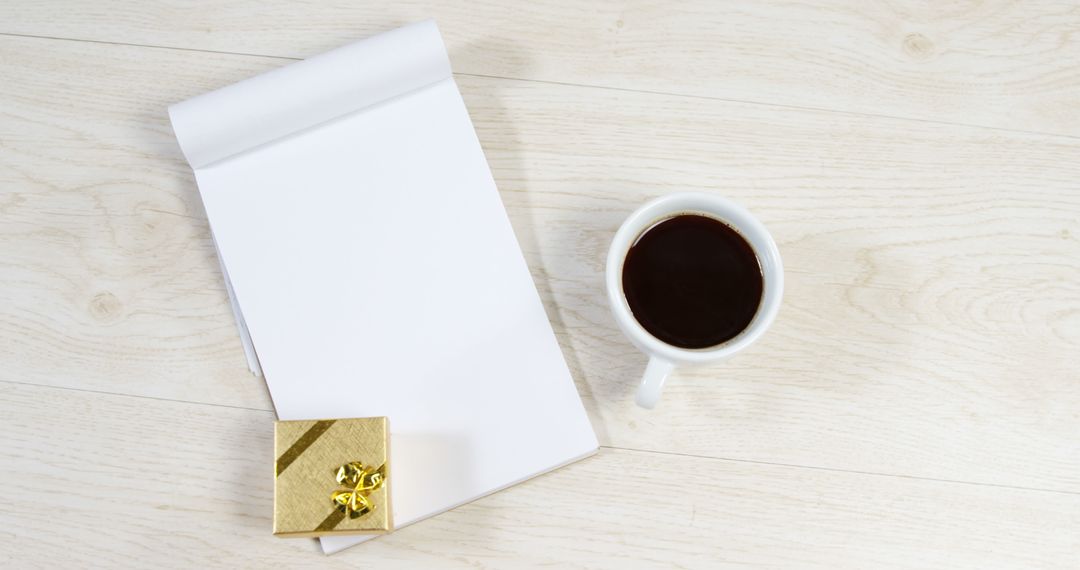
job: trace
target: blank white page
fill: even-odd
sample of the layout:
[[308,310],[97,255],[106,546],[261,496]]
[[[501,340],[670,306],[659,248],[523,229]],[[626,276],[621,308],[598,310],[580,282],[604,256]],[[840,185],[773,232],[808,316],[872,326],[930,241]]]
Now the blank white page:
[[[392,501],[398,528],[594,453],[598,445],[519,248],[460,94],[447,66],[445,78],[299,130],[294,126],[237,153],[231,142],[208,144],[204,148],[227,148],[226,157],[210,156],[194,171],[215,238],[280,420],[388,415],[391,427]],[[324,551],[333,552],[371,537],[323,537]],[[187,117],[210,124],[223,105],[186,109]],[[417,33],[444,51],[434,23],[424,23]],[[349,73],[348,58],[339,58],[342,67],[327,66],[326,73]],[[366,57],[409,57],[393,50],[375,54],[359,50]],[[276,72],[283,86],[289,84],[288,67]],[[258,96],[258,89],[245,89],[242,97]]]

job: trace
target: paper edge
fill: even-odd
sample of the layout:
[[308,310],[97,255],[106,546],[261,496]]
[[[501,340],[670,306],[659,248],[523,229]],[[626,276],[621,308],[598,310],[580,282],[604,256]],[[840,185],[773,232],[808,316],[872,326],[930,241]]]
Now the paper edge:
[[213,244],[222,273],[227,294],[229,298],[230,307],[233,313],[241,343],[250,372],[257,377],[262,377],[262,370],[245,320],[233,289],[229,275],[215,238],[211,235]]
[[[394,531],[398,530],[423,521],[476,501],[539,477],[553,472],[577,462],[584,460],[597,454],[600,447],[598,442],[591,449],[564,462],[543,470],[536,472],[510,483],[448,507],[399,526],[395,526]],[[322,539],[318,539],[319,543],[324,555],[329,556],[392,533],[364,537],[360,541],[350,545],[335,549],[328,549]]]

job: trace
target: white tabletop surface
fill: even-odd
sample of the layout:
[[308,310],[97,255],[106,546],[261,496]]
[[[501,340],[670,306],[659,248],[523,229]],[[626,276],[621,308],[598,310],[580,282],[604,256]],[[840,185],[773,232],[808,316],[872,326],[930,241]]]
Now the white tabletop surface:
[[[7,567],[330,567],[1075,568],[1080,553],[1080,23],[1074,2],[580,2],[576,0],[453,2],[213,2],[18,0],[0,3],[0,525],[0,565]],[[457,78],[538,288],[602,446],[597,456],[328,558],[312,542],[270,536],[273,408],[262,381],[248,373],[197,190],[167,122],[167,104],[427,16],[438,19]],[[648,198],[688,189],[727,196],[751,208],[774,233],[786,265],[787,293],[775,326],[758,345],[725,364],[675,373],[657,410],[637,409],[631,395],[646,360],[620,335],[606,305],[602,269],[607,246],[621,219]]]

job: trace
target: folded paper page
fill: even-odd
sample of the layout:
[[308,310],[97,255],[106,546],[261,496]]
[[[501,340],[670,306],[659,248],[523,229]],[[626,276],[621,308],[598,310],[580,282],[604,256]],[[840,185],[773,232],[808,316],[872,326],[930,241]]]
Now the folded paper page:
[[[252,361],[261,367],[280,419],[386,416],[390,417],[394,518],[399,528],[594,453],[598,444],[542,306],[450,69],[445,49],[434,21],[411,25],[186,101],[169,109],[177,137],[192,166],[236,304],[238,319],[250,335]],[[366,537],[323,537],[323,548],[330,553],[361,541]]]

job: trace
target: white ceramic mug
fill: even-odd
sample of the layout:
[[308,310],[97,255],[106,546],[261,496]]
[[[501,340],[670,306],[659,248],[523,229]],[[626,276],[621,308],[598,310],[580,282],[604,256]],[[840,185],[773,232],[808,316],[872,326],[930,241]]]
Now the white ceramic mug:
[[[659,399],[665,380],[677,365],[698,365],[716,362],[727,358],[744,349],[760,338],[775,318],[782,298],[784,279],[781,257],[772,237],[763,225],[744,208],[724,198],[704,194],[678,193],[654,199],[631,214],[616,233],[608,255],[606,267],[606,287],[616,322],[632,343],[648,355],[649,360],[636,396],[637,405],[652,409]],[[756,313],[748,326],[733,338],[715,346],[701,349],[686,349],[672,346],[651,335],[633,316],[625,296],[622,284],[623,263],[630,248],[644,232],[659,222],[681,214],[698,214],[718,219],[737,231],[753,248],[763,273],[763,288],[761,300]]]

